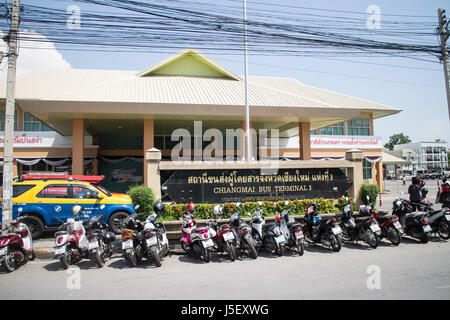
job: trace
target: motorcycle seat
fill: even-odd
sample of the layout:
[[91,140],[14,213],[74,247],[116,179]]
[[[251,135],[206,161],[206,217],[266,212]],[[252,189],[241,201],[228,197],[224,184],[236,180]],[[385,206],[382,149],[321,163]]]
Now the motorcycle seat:
[[197,227],[193,229],[192,232],[199,233],[204,233],[208,232],[208,227]]
[[277,224],[274,222],[270,223],[266,223],[262,226],[262,230],[265,231],[266,231],[276,226]]
[[295,225],[298,224],[300,226],[302,225],[298,222],[294,222],[296,221],[292,222],[288,222],[287,224],[288,228],[290,228]]

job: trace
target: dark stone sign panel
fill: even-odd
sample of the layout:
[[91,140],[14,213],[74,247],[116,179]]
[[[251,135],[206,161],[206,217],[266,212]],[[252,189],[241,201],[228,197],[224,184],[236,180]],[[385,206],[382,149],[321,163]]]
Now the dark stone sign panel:
[[342,196],[352,184],[351,180],[338,168],[315,168],[313,169],[280,169],[271,171],[258,169],[216,170],[178,170],[171,175],[162,186],[162,190],[170,198],[177,203],[186,203],[191,201],[195,203],[213,203],[238,202],[271,201],[306,199],[319,197],[330,198],[336,198]]

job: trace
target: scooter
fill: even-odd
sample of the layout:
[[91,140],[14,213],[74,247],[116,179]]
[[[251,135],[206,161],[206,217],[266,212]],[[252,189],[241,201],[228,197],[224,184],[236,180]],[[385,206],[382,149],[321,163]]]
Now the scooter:
[[309,206],[304,221],[305,226],[303,229],[305,232],[305,238],[308,242],[315,243],[319,243],[327,247],[330,247],[333,251],[337,252],[341,250],[341,238],[342,230],[340,226],[336,225],[336,218],[323,218],[318,215],[317,210],[317,204],[313,201]]
[[423,211],[427,212],[429,215],[429,224],[432,230],[431,233],[438,233],[440,237],[445,240],[450,239],[450,208],[442,207],[442,210],[433,210],[433,205],[426,197],[428,191],[425,187],[421,191],[423,196],[419,208]]
[[[288,215],[291,210],[290,206],[285,209],[283,210],[278,220],[276,217],[279,227],[286,240],[285,246],[291,249],[294,248],[301,257],[304,253],[304,236],[300,222],[296,222],[293,218]],[[289,206],[289,202],[286,201],[284,206]]]
[[29,260],[31,261],[35,259],[36,255],[32,247],[32,240],[31,233],[28,227],[25,223],[21,222],[24,218],[23,216],[19,216],[16,220],[12,221],[11,223],[4,231],[10,231],[6,234],[0,234],[0,264],[3,265],[7,272],[11,272],[18,268]]
[[83,225],[81,218],[87,218],[87,215],[82,215],[85,209],[77,205],[72,209],[75,218],[68,218],[66,222],[61,225],[58,232],[54,233],[56,237],[55,242],[55,259],[59,259],[64,269],[67,269],[69,266],[78,262],[83,258],[89,258],[89,251],[88,246],[89,242],[86,236],[86,231]]
[[367,243],[371,247],[375,249],[378,246],[380,237],[382,233],[381,229],[377,221],[373,215],[371,208],[365,205],[361,205],[359,209],[360,214],[363,213],[367,214],[369,216],[362,217],[356,220],[353,216],[353,213],[351,209],[352,204],[349,204],[344,207],[342,214],[340,215],[341,221],[339,225],[343,232],[343,240],[350,241],[356,241],[361,240]]
[[[237,255],[236,253],[235,236],[229,224],[223,224],[219,227],[216,219],[208,221],[208,226],[216,232],[215,238],[213,236],[214,245],[215,243],[214,249],[219,252],[227,252],[229,256],[231,261],[235,261]],[[215,217],[219,216],[223,214],[223,210],[221,205],[216,205],[213,210]]]
[[122,252],[125,259],[131,267],[135,267],[141,262],[143,257],[147,256],[147,250],[146,237],[144,232],[144,228],[142,224],[138,218],[137,220],[138,215],[135,213],[125,218],[122,222]]
[[181,245],[184,251],[189,254],[202,257],[205,262],[209,262],[211,259],[211,250],[213,246],[214,248],[214,243],[212,239],[216,236],[216,232],[212,228],[206,227],[197,227],[197,222],[193,219],[195,211],[186,213],[184,216],[182,228],[182,237],[180,240]]
[[[230,224],[232,228],[232,231],[235,236],[236,241],[239,248],[243,250],[248,251],[253,259],[257,259],[258,255],[254,245],[254,241],[252,237],[252,231],[245,221],[240,218],[241,211],[243,210],[239,210],[230,215]],[[238,202],[235,206],[240,209],[241,204]]]
[[401,198],[397,198],[393,203],[393,214],[395,214],[399,217],[399,221],[408,236],[419,239],[423,243],[428,243],[432,229],[429,223],[429,213],[420,212],[414,213],[415,208],[410,201]]
[[105,216],[104,215],[100,215],[92,217],[86,225],[87,238],[89,241],[88,248],[90,255],[95,261],[99,268],[103,267],[107,259],[111,257],[113,253],[113,243],[115,240],[115,233],[108,231],[109,227],[105,222],[101,222],[101,219]]
[[279,214],[276,218],[277,221],[272,223],[265,223],[264,217],[261,216],[262,210],[261,211],[262,202],[258,202],[258,209],[254,211],[251,221],[252,232],[252,236],[259,250],[265,248],[272,252],[275,252],[278,256],[282,256],[284,253],[284,245],[286,242],[286,240],[280,229],[278,225],[279,221]]
[[169,243],[164,225],[160,222],[156,221],[159,216],[165,212],[164,206],[161,201],[157,201],[154,206],[155,213],[148,216],[144,224],[144,231],[146,239],[147,251],[152,257],[154,262],[156,266],[160,267],[162,263],[163,257],[169,255]]

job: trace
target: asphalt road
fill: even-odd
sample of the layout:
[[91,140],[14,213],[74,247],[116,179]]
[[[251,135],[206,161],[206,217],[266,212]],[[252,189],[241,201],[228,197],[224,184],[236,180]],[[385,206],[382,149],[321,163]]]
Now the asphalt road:
[[74,269],[62,270],[58,260],[36,260],[7,275],[3,270],[0,274],[0,299],[171,299],[207,300],[214,299],[224,300],[233,299],[265,299],[269,300],[290,299],[450,299],[450,242],[440,240],[435,238],[427,244],[422,244],[417,241],[404,238],[404,240],[398,247],[394,247],[384,240],[377,249],[371,249],[363,244],[345,244],[341,252],[335,253],[323,247],[312,245],[307,248],[303,257],[288,252],[283,258],[264,253],[255,260],[244,256],[233,262],[218,254],[214,255],[211,263],[204,263],[195,258],[177,254],[165,258],[162,267],[158,268],[145,261],[136,268],[129,268],[124,259],[118,254],[114,255],[103,268],[99,269],[89,260],[82,261]]

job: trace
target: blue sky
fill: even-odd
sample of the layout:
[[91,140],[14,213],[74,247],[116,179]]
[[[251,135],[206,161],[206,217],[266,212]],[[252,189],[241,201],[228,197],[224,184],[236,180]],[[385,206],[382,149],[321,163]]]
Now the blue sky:
[[[249,75],[292,77],[306,84],[397,107],[403,110],[400,114],[375,120],[375,135],[382,137],[383,142],[387,142],[390,135],[401,132],[409,136],[414,141],[433,141],[438,138],[450,142],[450,128],[443,73],[441,64],[402,58],[384,57],[352,58],[339,56],[327,58],[321,57],[304,57],[298,56],[290,57],[251,55],[249,59]],[[406,17],[402,21],[414,21],[414,19],[423,19],[429,22],[437,21],[437,8],[450,9],[448,0],[433,1],[405,0],[388,1],[345,0],[337,1],[315,0],[281,1],[257,0],[249,1],[247,8],[248,19],[252,19],[252,13],[266,9],[270,12],[270,6],[265,6],[261,3],[280,5],[280,10],[288,10],[293,13],[303,9],[293,7],[322,8],[325,13],[329,10],[355,11],[364,13],[370,5],[379,6],[381,13],[380,30],[383,30],[383,20],[403,19],[394,15],[428,16],[425,18],[414,18]],[[63,58],[74,68],[143,70],[178,50],[167,50],[167,54],[134,52],[123,53],[62,50],[60,46],[56,45]],[[199,49],[204,53],[233,72],[240,74],[244,74],[243,55],[223,55]],[[101,11],[107,9],[92,6],[68,0],[21,0],[24,5],[28,3],[53,8],[65,8],[72,4],[80,5],[81,11],[81,23],[83,23],[83,10],[92,10]],[[218,2],[211,0],[197,0],[197,2],[209,3],[213,4]],[[437,44],[437,37],[430,37],[427,41]],[[226,0],[236,5],[241,5],[237,0]],[[167,3],[171,0],[160,0],[152,2]],[[401,67],[385,66],[387,64]]]

